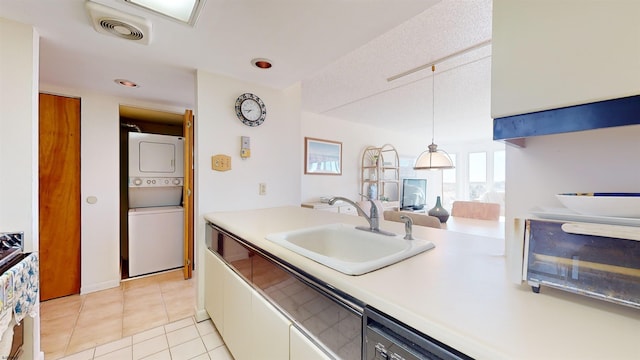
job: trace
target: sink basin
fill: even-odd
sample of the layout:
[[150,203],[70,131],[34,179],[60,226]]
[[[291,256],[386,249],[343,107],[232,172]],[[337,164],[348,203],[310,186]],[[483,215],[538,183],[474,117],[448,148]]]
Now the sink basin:
[[419,239],[411,240],[403,240],[404,235],[389,236],[355,229],[355,225],[343,224],[331,224],[321,226],[266,235],[266,239],[312,260],[348,275],[359,275],[376,270],[403,260],[417,254],[433,248],[434,244],[429,241]]

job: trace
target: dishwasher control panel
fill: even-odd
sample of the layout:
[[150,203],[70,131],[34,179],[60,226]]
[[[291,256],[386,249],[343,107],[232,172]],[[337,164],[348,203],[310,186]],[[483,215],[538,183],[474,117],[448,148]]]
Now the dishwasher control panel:
[[370,307],[365,307],[363,317],[364,338],[363,345],[364,359],[369,360],[424,360],[428,359],[451,360],[472,359],[466,355],[421,333],[390,317]]

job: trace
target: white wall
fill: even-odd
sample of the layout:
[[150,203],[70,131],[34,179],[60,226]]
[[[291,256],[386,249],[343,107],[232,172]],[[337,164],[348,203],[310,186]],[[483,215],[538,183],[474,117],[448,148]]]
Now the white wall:
[[[284,90],[276,90],[201,71],[197,71],[197,104],[195,128],[196,164],[195,187],[196,269],[204,262],[204,214],[216,211],[227,211],[288,205],[299,206],[302,168],[300,161],[302,159],[300,133],[300,86],[296,85]],[[263,100],[267,108],[267,115],[263,124],[257,127],[246,126],[236,117],[234,106],[237,97],[246,92],[254,93]],[[211,170],[211,155],[226,154],[232,158],[231,170],[223,172]],[[251,156],[244,160],[240,158],[240,136],[250,136]],[[198,317],[204,317],[204,294],[199,290],[197,304]],[[266,183],[267,188],[266,195],[258,195],[259,183]],[[196,272],[199,289],[203,289],[205,279]]]
[[[506,187],[507,235],[513,230],[511,220],[515,217],[525,217],[533,207],[563,207],[555,197],[557,193],[575,192],[640,192],[640,125],[627,126],[528,138],[525,148],[506,146]],[[514,240],[508,238],[506,246],[508,252]]]
[[[300,129],[300,91],[297,85],[289,89],[281,91],[246,83],[230,78],[199,71],[197,77],[197,88],[198,98],[195,130],[196,134],[197,160],[196,167],[198,209],[201,215],[213,211],[246,209],[299,204],[300,175],[301,167],[299,163],[301,156],[298,140]],[[257,127],[246,126],[236,117],[234,106],[237,97],[246,92],[254,93],[263,100],[267,108],[267,115],[263,124]],[[231,170],[223,172],[211,170],[211,155],[224,154],[231,156],[232,161]],[[240,158],[240,136],[250,136],[251,156],[245,160]],[[258,195],[259,183],[266,183],[267,187],[266,195]]]
[[[29,252],[38,250],[38,108],[38,78],[39,36],[31,26],[18,23],[0,18],[0,231],[24,231],[25,251]],[[38,314],[35,318],[25,317],[25,342],[23,358],[33,359],[45,356],[40,351],[40,320]]]
[[38,216],[38,56],[39,36],[32,27],[0,18],[0,75],[2,80],[0,84],[0,162],[0,231],[25,231],[25,251],[37,250]]
[[[426,148],[431,139],[425,134],[395,132],[344,120],[308,112],[302,112],[302,132],[297,140],[300,151],[304,154],[304,137],[310,137],[342,142],[342,176],[326,175],[302,175],[302,186],[301,197],[302,201],[319,201],[319,196],[343,196],[355,200],[359,200],[362,155],[364,150],[367,146],[381,146],[385,144],[394,145],[400,157],[410,157],[414,158]],[[434,174],[427,171],[421,171],[417,177],[428,177]],[[302,168],[304,164],[304,156],[302,156],[297,160]],[[430,179],[427,186],[431,186]],[[438,183],[440,178],[436,176]]]
[[[409,132],[391,131],[314,113],[302,112],[302,134],[300,138],[300,146],[304,152],[303,140],[305,136],[343,142],[343,176],[313,175],[303,175],[301,201],[319,201],[319,197],[335,195],[345,196],[352,199],[359,200],[362,153],[367,146],[381,146],[385,144],[392,144],[396,149],[401,159],[410,159],[415,160],[419,154],[426,150],[431,141],[431,133]],[[450,154],[456,154],[458,162],[456,170],[458,178],[469,175],[467,169],[468,163],[466,157],[470,151],[504,150],[505,145],[489,138],[484,141],[443,143],[438,143],[439,149],[444,149]],[[442,192],[442,176],[441,171],[420,170],[410,173],[406,177],[427,178],[427,207],[435,206],[436,199]],[[304,167],[304,158],[299,161]],[[405,177],[402,173],[401,178]]]

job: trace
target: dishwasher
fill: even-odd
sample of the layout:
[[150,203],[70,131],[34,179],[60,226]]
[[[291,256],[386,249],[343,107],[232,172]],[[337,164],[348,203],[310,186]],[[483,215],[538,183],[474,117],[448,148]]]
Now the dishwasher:
[[364,331],[363,348],[363,360],[421,360],[432,359],[453,360],[472,359],[472,358],[409,327],[371,307],[367,306],[363,312],[363,327]]

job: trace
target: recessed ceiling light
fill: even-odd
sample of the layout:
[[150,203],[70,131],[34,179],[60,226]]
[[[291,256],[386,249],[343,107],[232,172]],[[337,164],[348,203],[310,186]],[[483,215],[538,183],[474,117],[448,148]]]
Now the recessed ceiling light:
[[130,88],[138,88],[139,86],[138,84],[132,81],[124,79],[115,79],[114,82],[122,86]]
[[141,7],[148,10],[188,24],[193,26],[198,18],[198,15],[205,1],[206,0],[124,0],[124,1]]
[[270,60],[263,58],[256,58],[251,61],[251,63],[252,65],[261,69],[268,69],[272,67],[272,64]]

